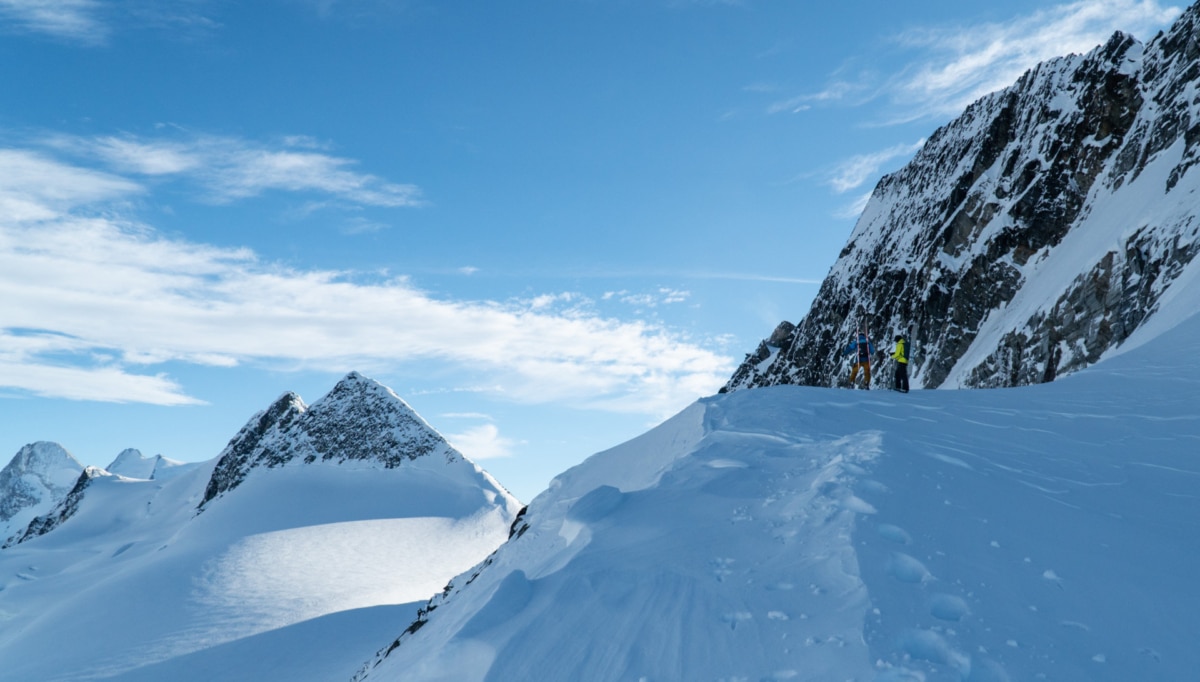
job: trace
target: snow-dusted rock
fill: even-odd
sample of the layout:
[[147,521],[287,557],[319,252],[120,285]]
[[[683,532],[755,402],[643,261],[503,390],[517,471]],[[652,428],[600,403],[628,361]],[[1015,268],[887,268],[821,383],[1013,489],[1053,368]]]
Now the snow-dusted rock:
[[70,453],[57,443],[39,442],[24,446],[0,473],[0,544],[13,533],[22,532],[34,517],[45,513],[66,496],[75,484],[84,468]]
[[723,390],[777,384],[836,385],[842,378],[840,351],[857,328],[864,326],[882,350],[898,332],[910,335],[915,352],[909,369],[914,387],[986,387],[1040,383],[1092,364],[1155,316],[1182,317],[1166,307],[1200,249],[1200,174],[1195,169],[1200,153],[1200,5],[1193,4],[1170,29],[1145,45],[1121,33],[1088,54],[1060,58],[1036,66],[1009,88],[980,99],[954,121],[936,131],[906,167],[882,179],[807,314],[785,339],[763,344],[738,369]]
[[295,393],[284,394],[266,410],[253,417],[230,442],[221,454],[205,495],[203,504],[240,485],[251,472],[259,469],[320,462],[355,463],[391,469],[424,457],[472,468],[445,440],[390,389],[353,371],[343,379],[323,398],[309,408]]

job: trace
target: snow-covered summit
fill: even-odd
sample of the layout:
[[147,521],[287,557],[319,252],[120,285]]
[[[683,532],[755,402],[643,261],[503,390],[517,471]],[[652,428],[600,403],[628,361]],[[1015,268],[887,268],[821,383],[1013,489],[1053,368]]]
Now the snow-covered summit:
[[[955,120],[934,132],[908,165],[881,180],[807,314],[794,328],[782,324],[775,339],[763,342],[732,377],[724,390],[780,384],[831,386],[844,380],[840,350],[861,327],[885,348],[896,333],[908,334],[914,345],[910,368],[914,387],[994,387],[1046,382],[1099,361],[1157,317],[1176,322],[1191,311],[1171,308],[1172,292],[1194,280],[1200,246],[1200,171],[1200,2],[1187,9],[1170,29],[1144,45],[1122,32],[1088,54],[1063,57],[1035,66],[1010,87],[980,99]],[[886,382],[885,373],[876,373],[876,384]]]
[[50,442],[36,442],[22,447],[8,464],[0,472],[0,544],[14,532],[21,531],[35,517],[48,511],[70,491],[84,469],[83,465],[59,444]]
[[106,469],[108,472],[129,478],[144,479],[156,479],[165,474],[172,475],[180,467],[188,467],[185,463],[170,459],[159,454],[152,457],[146,457],[137,449],[130,448],[121,452]]
[[426,459],[474,468],[404,401],[389,388],[356,372],[350,372],[324,397],[309,407],[295,393],[285,393],[267,409],[254,416],[229,443],[220,455],[204,498],[204,504],[237,486],[255,469],[318,463],[350,463],[392,468]]

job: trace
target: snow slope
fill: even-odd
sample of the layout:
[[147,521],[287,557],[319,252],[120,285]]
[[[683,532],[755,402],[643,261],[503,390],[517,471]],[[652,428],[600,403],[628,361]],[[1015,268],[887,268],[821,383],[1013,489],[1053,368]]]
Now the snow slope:
[[[47,533],[0,551],[0,680],[15,681],[110,679],[131,680],[343,680],[389,636],[412,619],[416,605],[442,589],[449,578],[479,562],[506,538],[519,504],[472,463],[447,446],[431,457],[381,450],[360,459],[299,461],[238,469],[240,479],[197,511],[224,456],[158,480],[132,479],[97,470],[68,519]],[[392,441],[394,417],[401,414],[409,425],[424,425],[391,391],[353,374],[310,409],[295,397],[296,417],[290,424],[347,436],[347,447]],[[287,440],[287,430],[268,429],[270,444],[253,452],[268,458],[277,449],[290,452],[310,445],[308,440]],[[359,421],[361,400],[370,400],[374,422]],[[421,442],[441,441],[431,429]]]
[[899,393],[781,386],[732,393],[700,401],[646,435],[592,458],[556,479],[518,523],[519,535],[425,606],[420,620],[360,669],[356,679],[518,682],[524,680],[1189,680],[1200,675],[1199,629],[1200,497],[1200,319],[1198,315],[1116,357],[1053,383],[1012,389]]

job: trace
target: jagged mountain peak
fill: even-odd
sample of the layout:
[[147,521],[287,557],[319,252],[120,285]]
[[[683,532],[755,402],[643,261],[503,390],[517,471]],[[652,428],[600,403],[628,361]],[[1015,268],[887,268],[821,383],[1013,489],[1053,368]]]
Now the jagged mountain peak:
[[219,495],[236,487],[254,469],[298,464],[359,462],[389,468],[430,456],[440,456],[449,462],[458,460],[461,456],[404,401],[389,388],[356,372],[351,372],[338,382],[330,392],[311,406],[306,406],[298,395],[288,392],[250,420],[229,443],[220,456],[201,506]]
[[[1162,309],[1200,249],[1200,214],[1194,201],[1200,178],[1193,169],[1200,159],[1200,38],[1200,6],[1197,2],[1168,30],[1145,45],[1121,32],[1087,54],[1056,58],[1030,69],[1012,86],[982,98],[933,134],[905,167],[882,178],[803,320],[750,353],[722,391],[778,384],[843,386],[848,378],[841,352],[855,330],[864,327],[883,350],[895,334],[905,333],[912,341],[909,371],[914,385],[927,388],[1012,386],[1046,382],[1090,365],[1116,350],[1156,315],[1183,315]],[[875,372],[874,384],[885,383],[890,372]]]
[[50,509],[46,513],[36,516],[22,529],[6,541],[1,548],[6,548],[45,534],[49,532],[71,517],[76,511],[85,491],[95,478],[114,476],[109,472],[96,466],[87,466],[82,469],[65,492],[56,496]]
[[0,536],[28,521],[28,517],[44,512],[68,492],[84,467],[73,455],[57,443],[43,441],[25,445],[0,472]]

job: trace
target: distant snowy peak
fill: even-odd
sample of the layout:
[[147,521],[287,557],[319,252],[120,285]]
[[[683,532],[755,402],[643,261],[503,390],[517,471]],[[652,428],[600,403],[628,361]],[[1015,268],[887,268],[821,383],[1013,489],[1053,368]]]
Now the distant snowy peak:
[[19,530],[35,516],[47,511],[67,494],[85,468],[59,444],[47,442],[37,442],[23,447],[0,473],[0,542],[11,532]]
[[835,385],[843,381],[841,348],[862,327],[885,349],[896,333],[907,333],[915,350],[909,370],[915,384],[926,388],[1011,386],[1045,382],[1095,363],[1158,314],[1181,318],[1193,311],[1164,309],[1175,297],[1169,291],[1190,281],[1200,246],[1200,171],[1200,2],[1189,8],[1169,30],[1145,45],[1120,32],[1088,54],[1063,57],[1035,66],[1010,87],[978,100],[958,118],[936,131],[906,167],[882,179],[804,319],[793,328],[781,326],[776,336],[749,355],[723,390],[779,384]]
[[151,457],[145,457],[139,450],[130,448],[122,451],[112,463],[105,469],[109,472],[128,478],[141,479],[154,479],[169,469],[184,466],[183,463],[158,455]]
[[462,458],[442,437],[389,388],[352,371],[324,397],[309,407],[294,393],[285,393],[266,410],[256,415],[242,428],[221,453],[201,505],[238,486],[252,470],[297,464],[362,462],[390,469],[418,459],[437,457],[448,463]]
[[33,518],[25,528],[5,541],[1,548],[6,548],[45,534],[56,528],[75,514],[87,489],[94,478],[114,476],[112,474],[97,467],[89,467],[83,469],[81,473],[75,478],[73,486],[69,490],[47,513]]

